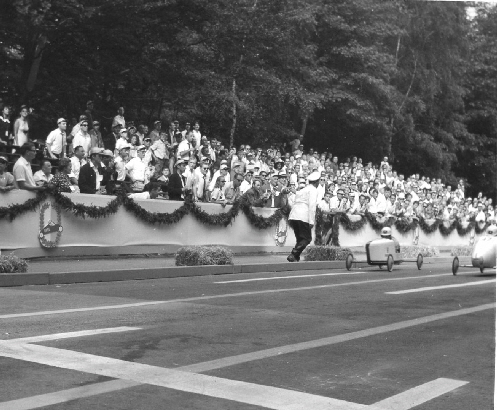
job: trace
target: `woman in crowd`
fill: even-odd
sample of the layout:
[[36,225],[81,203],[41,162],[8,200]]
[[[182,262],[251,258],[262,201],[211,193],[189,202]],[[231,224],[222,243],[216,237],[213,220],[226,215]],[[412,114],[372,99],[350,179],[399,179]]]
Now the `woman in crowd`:
[[16,189],[17,187],[14,177],[12,174],[6,171],[8,162],[6,157],[2,156],[0,156],[0,192],[7,192],[13,189]]
[[24,143],[29,142],[29,136],[28,138],[29,130],[29,126],[27,118],[28,114],[28,108],[26,105],[22,105],[20,112],[20,117],[15,120],[14,127],[14,144],[21,147]]
[[69,176],[72,170],[72,164],[70,158],[62,158],[59,162],[58,170],[54,177],[52,178],[51,183],[59,193],[65,192],[66,193],[79,193],[79,187],[72,184]]

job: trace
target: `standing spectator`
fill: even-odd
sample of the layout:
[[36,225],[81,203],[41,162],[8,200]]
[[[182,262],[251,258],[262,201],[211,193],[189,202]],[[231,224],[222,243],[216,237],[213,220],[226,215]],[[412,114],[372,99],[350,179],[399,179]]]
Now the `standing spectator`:
[[26,105],[22,105],[20,111],[20,117],[15,120],[14,127],[14,144],[18,146],[22,146],[24,144],[29,142],[29,125],[27,117],[28,117],[28,108]]
[[113,127],[118,124],[120,124],[122,128],[126,128],[126,122],[124,116],[124,107],[120,105],[117,111],[118,114],[113,118],[112,127]]
[[298,150],[300,145],[302,144],[304,136],[303,135],[299,135],[299,137],[291,141],[290,144],[291,152],[293,153]]
[[161,122],[160,120],[156,120],[154,123],[154,129],[150,132],[149,137],[151,138],[152,142],[153,143],[158,140],[160,139],[161,127]]
[[188,133],[185,138],[179,144],[177,149],[177,153],[176,155],[177,159],[182,159],[188,161],[191,155],[194,155],[195,150],[192,145],[191,143],[193,138],[193,134],[192,133]]
[[186,121],[185,128],[181,133],[183,137],[184,140],[186,136],[187,135],[191,132],[192,132],[190,123]]
[[168,189],[169,195],[169,199],[179,201],[184,200],[186,191],[186,181],[183,175],[186,167],[186,163],[182,160],[178,160],[175,165],[177,171],[171,175],[169,182]]
[[52,180],[53,176],[51,172],[52,170],[52,165],[50,161],[48,160],[44,160],[42,164],[41,169],[34,174],[33,177],[35,181],[36,185],[41,186],[46,185]]
[[144,139],[147,137],[148,133],[148,128],[146,125],[140,124],[138,127],[136,135],[137,135],[139,142],[140,145],[144,145]]
[[5,145],[10,144],[11,137],[12,137],[11,133],[10,112],[10,105],[4,105],[0,117],[0,145]]
[[195,145],[196,147],[200,147],[201,145],[201,138],[200,125],[198,121],[197,120],[194,124],[194,128],[192,132],[193,132],[193,137],[195,141]]
[[128,142],[128,132],[125,128],[121,128],[119,132],[120,137],[116,142],[115,150],[115,154],[116,154],[125,146],[129,146],[131,149],[131,145]]
[[169,128],[167,132],[168,139],[171,145],[173,145],[176,141],[176,140],[175,136],[177,132],[176,126],[174,121],[171,121],[169,125]]
[[17,188],[14,177],[12,174],[6,171],[8,162],[6,157],[2,156],[0,156],[0,192],[7,192],[13,189]]
[[135,192],[141,192],[144,190],[146,177],[145,174],[147,170],[147,167],[143,161],[146,149],[144,145],[137,147],[137,156],[129,161],[125,166],[126,171],[131,180],[132,184],[131,189]]
[[112,133],[107,136],[104,140],[104,148],[114,152],[116,148],[116,143],[120,137],[120,133],[121,125],[117,124],[112,127]]
[[46,140],[46,146],[48,154],[52,159],[59,158],[65,158],[65,150],[67,142],[66,138],[66,134],[67,122],[64,118],[59,118],[57,122],[58,128],[50,132]]
[[[245,179],[241,184],[240,188],[241,194],[243,194],[247,192],[252,186],[252,183],[253,171],[249,170],[247,170],[245,174]],[[262,181],[261,184],[262,186]]]
[[105,187],[105,193],[108,195],[114,195],[116,185],[115,182],[117,178],[117,173],[115,170],[114,156],[111,150],[105,150],[100,154],[102,165],[102,172],[103,176],[102,180],[101,185]]
[[72,173],[76,181],[78,181],[81,167],[86,164],[86,162],[84,158],[85,156],[85,151],[83,147],[81,146],[77,146],[74,150],[74,156],[70,159],[72,166]]
[[89,125],[88,129],[91,131],[93,128],[93,122],[94,124],[93,115],[93,107],[94,109],[93,101],[89,100],[86,104],[86,109],[84,113],[84,114],[86,117]]
[[101,170],[101,160],[100,155],[103,150],[99,148],[94,148],[90,151],[89,160],[85,165],[81,167],[78,183],[81,193],[94,194],[100,193],[100,185],[103,179],[103,176]]
[[[209,175],[209,165],[206,163],[202,163],[199,168],[194,171],[193,190],[193,201],[209,201],[208,195]],[[201,172],[197,172],[198,169]]]
[[126,177],[126,171],[125,166],[130,159],[130,146],[129,144],[125,146],[122,146],[119,152],[119,155],[115,157],[115,169],[117,173],[116,181],[122,182],[125,181]]
[[226,199],[228,204],[232,204],[239,199],[241,195],[240,188],[241,184],[244,180],[243,174],[239,173],[235,173],[233,179],[233,181],[231,182],[226,183],[225,194]]
[[100,129],[100,125],[99,121],[94,121],[92,122],[93,126],[90,132],[89,132],[91,139],[90,149],[93,148],[104,148],[104,145],[101,132]]
[[37,186],[32,173],[31,164],[32,160],[35,158],[36,152],[35,147],[33,143],[26,143],[21,146],[20,150],[21,156],[16,162],[13,169],[13,174],[16,182],[19,188],[24,190],[33,191],[41,191],[45,190],[45,186]]
[[160,138],[154,142],[150,148],[152,155],[153,160],[155,164],[155,176],[158,177],[160,176],[164,167],[168,167],[169,153],[169,146],[167,142],[167,134],[164,132],[160,132]]
[[270,194],[262,192],[262,181],[258,178],[254,178],[253,186],[245,192],[245,196],[249,204],[254,207],[263,207],[268,199]]
[[85,152],[85,153],[89,153],[91,149],[91,137],[89,133],[88,132],[88,121],[85,120],[80,123],[80,129],[75,135],[72,143],[73,147],[82,146]]
[[302,189],[296,192],[295,200],[288,218],[290,224],[294,231],[296,238],[296,244],[287,258],[289,262],[299,261],[301,254],[307,246],[312,240],[312,234],[311,230],[315,222],[315,217],[317,202],[317,187],[319,183],[320,175],[318,172],[314,172],[308,176],[309,185]]

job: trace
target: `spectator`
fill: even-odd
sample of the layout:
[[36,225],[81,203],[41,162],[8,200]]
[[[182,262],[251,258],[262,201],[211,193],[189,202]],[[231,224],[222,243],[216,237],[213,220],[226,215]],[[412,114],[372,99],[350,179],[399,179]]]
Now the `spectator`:
[[484,210],[483,205],[481,202],[478,202],[477,205],[477,209],[475,219],[476,222],[485,222],[486,220],[486,214]]
[[165,168],[162,170],[162,174],[157,180],[161,185],[161,191],[164,193],[168,194],[168,187],[170,175],[170,171],[169,168]]
[[78,193],[79,189],[78,185],[74,185],[71,181],[69,176],[72,171],[72,164],[70,159],[66,158],[62,158],[59,162],[58,170],[55,175],[51,181],[52,186],[60,193],[64,192],[67,193]]
[[175,165],[177,170],[174,174],[171,175],[169,182],[168,190],[169,194],[169,198],[172,200],[176,200],[180,201],[185,198],[186,190],[186,181],[183,175],[186,167],[186,163],[182,160],[178,160]]
[[269,193],[263,193],[261,189],[262,183],[259,178],[255,178],[253,182],[253,186],[245,192],[245,196],[249,204],[254,207],[263,207],[270,195]]
[[200,125],[198,121],[197,120],[194,124],[194,128],[192,132],[193,134],[193,138],[195,141],[195,145],[196,147],[200,147],[201,145],[201,138]]
[[147,137],[148,133],[148,128],[146,125],[140,124],[138,127],[136,135],[137,135],[139,143],[139,145],[144,145],[144,139]]
[[115,154],[117,155],[123,147],[129,147],[131,150],[131,146],[128,141],[128,132],[125,128],[121,128],[119,131],[120,138],[116,141],[115,150]]
[[167,141],[167,134],[164,132],[160,132],[160,138],[153,143],[150,148],[152,155],[153,160],[155,164],[155,176],[158,177],[161,175],[163,167],[169,167],[169,145]]
[[115,169],[117,173],[116,181],[122,182],[125,181],[126,177],[126,171],[125,166],[130,159],[130,146],[129,144],[127,145],[122,147],[119,152],[119,155],[115,157]]
[[125,166],[126,171],[131,180],[131,189],[135,192],[141,192],[144,190],[146,177],[146,173],[148,169],[143,160],[145,153],[146,149],[144,145],[137,147],[137,157],[131,159]]
[[161,121],[158,120],[154,122],[154,128],[150,133],[148,136],[151,138],[152,144],[156,141],[160,139],[161,125]]
[[6,157],[0,155],[0,192],[4,193],[17,188],[17,186],[13,175],[6,171],[8,162]]
[[80,172],[78,183],[81,193],[94,194],[99,194],[103,177],[101,165],[101,161],[100,154],[104,151],[100,148],[92,148],[90,152],[89,159],[87,163],[81,167]]
[[4,105],[0,117],[0,145],[7,145],[11,143],[12,133],[11,127],[10,118],[11,109],[9,105]]
[[208,201],[210,200],[208,188],[209,184],[209,166],[207,162],[202,162],[200,166],[193,173],[194,177],[193,184],[193,201]]
[[112,127],[113,127],[119,124],[121,127],[122,128],[126,128],[126,122],[124,116],[124,107],[120,105],[117,111],[117,115],[113,118]]
[[41,169],[34,174],[33,177],[37,186],[41,186],[46,185],[52,180],[53,176],[51,172],[52,170],[52,165],[50,161],[45,159],[42,163]]
[[86,104],[86,109],[84,113],[88,122],[88,130],[91,131],[94,127],[93,112],[94,104],[93,106],[93,101],[89,100]]
[[[245,180],[241,183],[240,190],[241,194],[245,194],[252,186],[252,183],[253,171],[249,170],[247,170],[245,174]],[[262,186],[262,181],[261,184]]]
[[320,210],[325,213],[330,213],[331,209],[330,202],[331,196],[330,192],[325,192],[323,197],[318,203],[318,205],[317,205]]
[[241,184],[244,180],[244,176],[240,173],[235,173],[232,182],[227,182],[226,185],[225,194],[228,205],[233,203],[239,199],[241,195],[240,188]]
[[227,201],[225,195],[226,181],[225,176],[220,176],[216,181],[214,188],[210,196],[210,201],[212,202],[219,203],[223,205],[226,205]]
[[93,125],[93,126],[89,133],[91,138],[90,149],[93,148],[100,148],[104,149],[104,143],[102,137],[102,135],[100,129],[100,125],[99,121],[88,122]]
[[182,159],[188,161],[189,157],[193,155],[194,155],[195,150],[191,143],[193,138],[193,134],[192,133],[188,133],[185,138],[179,144],[177,150],[176,158],[178,159]]
[[35,158],[36,152],[35,147],[33,143],[26,143],[21,146],[20,150],[21,156],[16,162],[13,169],[13,174],[16,182],[20,190],[21,189],[31,191],[41,191],[45,190],[45,186],[37,186],[32,173],[31,164],[32,160]]
[[89,153],[91,149],[91,138],[89,133],[88,132],[88,121],[85,120],[80,123],[80,130],[78,131],[74,137],[73,142],[72,140],[73,147],[82,146],[85,152],[85,153]]
[[22,105],[20,111],[20,117],[15,120],[14,127],[14,145],[21,146],[29,142],[29,125],[27,117],[29,113],[27,105]]
[[57,122],[58,128],[50,132],[46,140],[46,146],[48,154],[52,159],[59,158],[63,158],[65,155],[66,147],[67,143],[66,136],[67,121],[63,118],[59,118]]
[[115,152],[116,148],[116,144],[120,137],[120,134],[121,124],[117,123],[112,128],[112,133],[107,136],[104,140],[104,145],[105,149],[112,150],[110,151]]

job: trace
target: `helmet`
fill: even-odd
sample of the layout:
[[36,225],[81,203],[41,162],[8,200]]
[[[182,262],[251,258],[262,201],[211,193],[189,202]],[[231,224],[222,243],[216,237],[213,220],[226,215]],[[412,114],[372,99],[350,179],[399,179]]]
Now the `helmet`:
[[488,235],[493,236],[497,236],[497,225],[491,225],[487,228],[486,232]]
[[388,227],[384,227],[381,232],[381,237],[384,238],[390,238],[391,236],[391,228]]

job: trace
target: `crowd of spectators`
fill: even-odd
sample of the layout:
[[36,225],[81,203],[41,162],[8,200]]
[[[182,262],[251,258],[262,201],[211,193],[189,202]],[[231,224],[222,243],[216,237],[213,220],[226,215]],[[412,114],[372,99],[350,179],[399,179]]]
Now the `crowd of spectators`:
[[[119,108],[111,124],[112,132],[102,136],[99,123],[93,112],[93,103],[88,101],[86,111],[70,129],[64,117],[57,120],[56,127],[46,138],[38,171],[33,174],[31,166],[37,151],[29,136],[28,108],[23,106],[13,127],[10,123],[10,107],[4,106],[0,120],[0,193],[13,189],[42,190],[51,185],[61,193],[111,194],[123,189],[131,198],[183,200],[189,198],[194,201],[219,203],[223,206],[234,202],[243,194],[253,206],[279,208],[292,205],[296,191],[307,185],[307,176],[317,170],[321,175],[318,190],[318,207],[325,213],[333,214],[339,212],[355,215],[371,215],[412,219],[422,217],[426,219],[495,221],[495,204],[481,193],[473,199],[466,196],[462,179],[456,188],[442,183],[441,179],[425,177],[418,174],[407,176],[395,171],[386,156],[378,165],[353,156],[340,160],[330,152],[317,152],[313,148],[305,149],[302,136],[282,145],[272,145],[268,147],[252,147],[246,144],[238,147],[225,147],[222,141],[202,135],[200,122],[180,124],[177,120],[169,122],[164,130],[160,120],[153,122],[151,132],[147,125],[127,122],[123,106]],[[8,172],[8,157],[1,152],[15,151],[16,146],[20,155],[13,166],[12,173]]]

